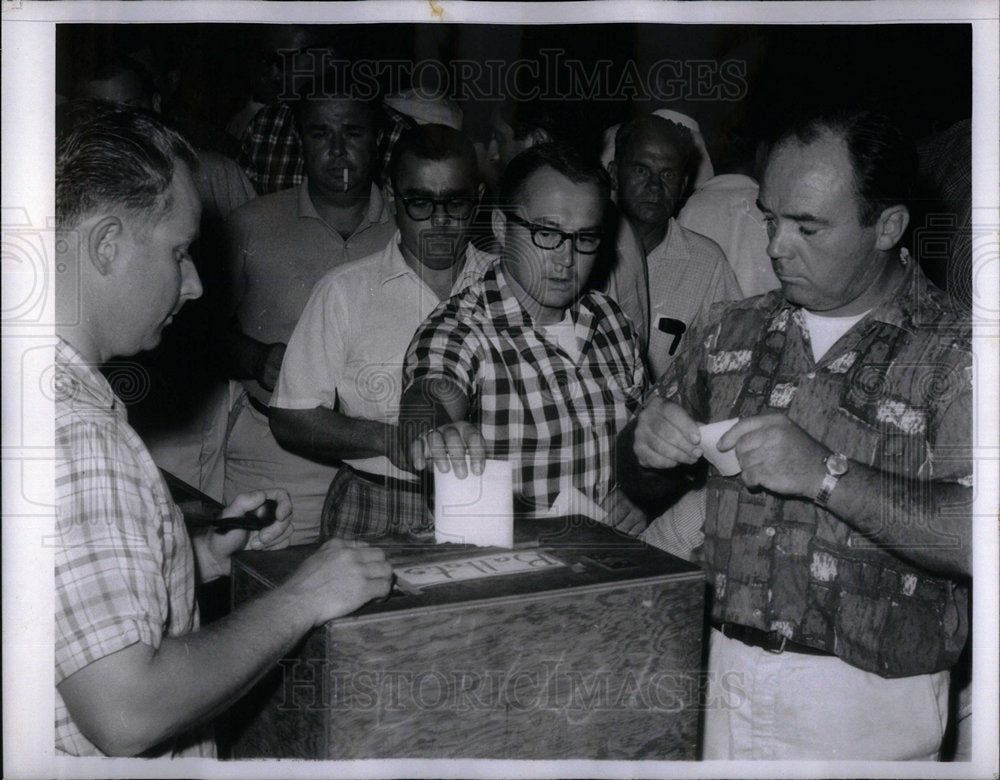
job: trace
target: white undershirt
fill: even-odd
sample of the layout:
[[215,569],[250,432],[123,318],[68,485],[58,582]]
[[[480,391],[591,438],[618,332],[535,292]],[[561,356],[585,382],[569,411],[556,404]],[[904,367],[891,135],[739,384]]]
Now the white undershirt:
[[855,315],[843,317],[822,316],[802,308],[802,313],[809,332],[814,361],[818,362],[833,345],[849,330],[866,315],[868,311]]
[[578,362],[581,352],[579,340],[576,333],[576,327],[567,308],[561,322],[539,326],[546,337],[556,344],[570,356],[574,363]]

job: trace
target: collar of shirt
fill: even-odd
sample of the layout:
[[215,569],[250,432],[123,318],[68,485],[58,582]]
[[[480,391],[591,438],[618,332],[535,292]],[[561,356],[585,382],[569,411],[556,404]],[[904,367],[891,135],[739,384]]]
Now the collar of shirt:
[[[355,235],[369,225],[387,221],[390,215],[384,198],[380,189],[373,182],[369,198],[369,206],[365,216],[352,235]],[[323,221],[311,200],[308,193],[308,181],[305,177],[298,187],[297,197],[298,217],[315,219]]]
[[124,409],[107,380],[96,367],[86,362],[74,347],[60,337],[56,345],[56,368],[53,383],[53,390],[57,401],[105,409],[124,414]]
[[[954,311],[949,308],[947,294],[934,286],[919,268],[917,263],[911,259],[905,276],[896,289],[880,304],[872,308],[861,321],[882,322],[899,328],[914,335],[919,328],[935,322],[944,317],[954,317]],[[786,301],[781,297],[781,308],[791,310],[797,324],[805,330],[806,325],[798,307]],[[780,295],[780,289],[771,294]]]
[[[496,256],[480,251],[470,242],[466,248],[460,270],[456,275],[451,294],[459,292],[484,275],[485,271],[497,260]],[[399,244],[401,233],[397,230],[391,240],[381,252],[378,281],[381,286],[400,276],[407,275],[415,279],[419,278],[406,262]]]
[[[485,296],[485,312],[498,331],[525,331],[540,332],[530,315],[522,306],[512,291],[511,282],[504,273],[502,262],[496,262],[483,277]],[[579,333],[585,332],[584,345],[590,344],[599,323],[599,314],[591,304],[589,292],[577,298],[568,311]]]
[[674,260],[689,260],[690,252],[687,246],[687,241],[675,218],[671,217],[668,221],[667,230],[663,240],[649,252],[649,256],[656,255],[663,260],[667,261]]
[[946,293],[935,286],[922,271],[915,259],[911,257],[908,263],[906,275],[892,295],[871,311],[871,318],[900,328],[914,335],[919,329],[944,319],[955,319],[957,305],[953,303]]

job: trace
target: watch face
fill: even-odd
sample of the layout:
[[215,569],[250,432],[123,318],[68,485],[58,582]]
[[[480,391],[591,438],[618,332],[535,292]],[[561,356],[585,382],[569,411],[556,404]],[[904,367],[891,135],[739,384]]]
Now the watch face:
[[826,467],[829,474],[839,477],[846,473],[848,469],[848,459],[843,453],[834,453],[827,457],[826,462]]

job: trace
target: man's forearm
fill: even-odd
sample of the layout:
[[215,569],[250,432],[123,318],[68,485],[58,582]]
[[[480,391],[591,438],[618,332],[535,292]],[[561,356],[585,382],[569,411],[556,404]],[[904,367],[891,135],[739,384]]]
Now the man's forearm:
[[[251,687],[313,624],[296,595],[280,588],[267,593],[218,622],[183,637],[164,639],[157,651],[139,642],[80,671],[60,684],[60,691],[83,732],[105,752],[114,755],[136,755],[212,718]],[[84,689],[75,678],[86,671],[90,677]]]
[[271,407],[270,427],[277,441],[288,450],[318,462],[329,463],[344,459],[388,456],[396,444],[397,435],[395,426],[377,421],[352,418],[328,408],[322,407],[306,410],[296,410]]
[[839,481],[828,501],[827,508],[856,530],[896,556],[918,566],[947,575],[971,576],[971,513],[972,489],[953,483],[931,483],[905,479],[853,462],[849,471]]

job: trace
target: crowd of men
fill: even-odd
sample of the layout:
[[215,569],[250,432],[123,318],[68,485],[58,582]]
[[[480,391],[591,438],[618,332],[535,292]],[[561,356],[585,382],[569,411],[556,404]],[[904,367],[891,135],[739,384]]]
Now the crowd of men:
[[[462,132],[458,106],[414,93],[362,100],[349,87],[266,104],[242,117],[241,165],[194,149],[154,113],[158,103],[135,63],[76,83],[57,125],[57,217],[72,285],[57,281],[57,302],[81,312],[58,328],[56,436],[60,447],[56,632],[56,749],[72,755],[211,755],[210,723],[308,630],[388,592],[391,571],[373,539],[432,530],[427,477],[435,468],[474,480],[489,457],[512,461],[518,517],[582,513],[702,565],[709,583],[712,627],[707,666],[710,701],[727,701],[720,674],[736,671],[746,694],[706,713],[703,757],[937,759],[948,722],[949,675],[969,636],[971,505],[971,333],[967,314],[922,273],[910,239],[918,162],[911,142],[881,114],[859,110],[815,114],[784,130],[770,145],[758,182],[739,166],[714,176],[691,121],[640,112],[613,131],[609,161],[525,122],[538,112],[498,110],[492,153]],[[140,439],[99,366],[170,341],[167,325],[204,292],[196,261],[212,288],[213,303],[198,321],[199,352],[220,371],[196,421]],[[283,586],[200,629],[194,589],[227,573],[234,552],[319,542],[321,546]],[[158,472],[158,464],[226,502],[225,517],[277,502],[277,521],[259,532],[189,533]],[[736,453],[740,473],[725,476],[705,461],[701,425],[733,419],[717,449]],[[226,261],[193,257],[200,229]]]

